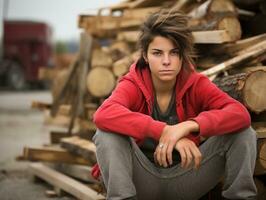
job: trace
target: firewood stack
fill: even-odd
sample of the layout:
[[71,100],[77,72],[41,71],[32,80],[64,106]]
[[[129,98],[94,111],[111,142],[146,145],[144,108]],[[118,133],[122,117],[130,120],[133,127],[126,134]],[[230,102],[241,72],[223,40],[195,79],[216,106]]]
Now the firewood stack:
[[52,132],[50,137],[58,143],[62,137],[69,137],[61,140],[61,146],[68,151],[86,159],[90,165],[95,163],[95,149],[91,141],[96,128],[92,121],[93,114],[101,103],[110,95],[120,77],[127,73],[131,64],[137,60],[139,53],[136,46],[138,35],[139,27],[149,13],[156,12],[162,8],[182,11],[189,16],[189,26],[192,31],[197,52],[196,65],[198,71],[207,76],[219,87],[231,96],[244,104],[250,112],[252,119],[252,124],[258,134],[258,154],[256,168],[254,176],[259,190],[259,199],[266,199],[265,179],[266,169],[266,25],[266,3],[262,0],[205,0],[200,1],[192,0],[167,0],[163,1],[153,0],[127,0],[111,7],[100,9],[97,15],[79,15],[79,27],[84,30],[81,35],[79,55],[68,71],[59,72],[54,79],[53,95],[54,99],[53,105],[45,105],[38,103],[32,106],[44,108],[47,113],[46,122],[56,124],[60,123],[68,128],[66,133]]

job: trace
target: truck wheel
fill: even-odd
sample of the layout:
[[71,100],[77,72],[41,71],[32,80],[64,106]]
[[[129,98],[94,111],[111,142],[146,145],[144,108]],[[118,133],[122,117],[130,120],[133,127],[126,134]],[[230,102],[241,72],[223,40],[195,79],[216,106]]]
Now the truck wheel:
[[21,90],[25,88],[26,84],[26,82],[23,71],[17,63],[12,63],[8,72],[7,82],[8,86],[12,88],[13,89],[17,90]]

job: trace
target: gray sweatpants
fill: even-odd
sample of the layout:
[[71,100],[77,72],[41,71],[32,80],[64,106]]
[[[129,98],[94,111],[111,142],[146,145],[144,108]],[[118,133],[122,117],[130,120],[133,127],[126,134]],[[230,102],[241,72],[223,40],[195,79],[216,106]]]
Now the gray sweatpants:
[[200,168],[196,170],[192,168],[184,169],[179,164],[169,168],[159,168],[149,161],[137,145],[132,138],[112,133],[106,133],[98,129],[93,139],[96,145],[96,152],[98,164],[99,164],[104,184],[107,190],[107,200],[119,200],[131,197],[136,196],[138,200],[191,200],[198,199],[209,191],[224,177],[224,183],[222,195],[226,198],[231,199],[246,199],[256,197],[257,190],[253,180],[253,175],[256,158],[256,134],[252,127],[238,133],[211,137],[199,147],[203,157]]

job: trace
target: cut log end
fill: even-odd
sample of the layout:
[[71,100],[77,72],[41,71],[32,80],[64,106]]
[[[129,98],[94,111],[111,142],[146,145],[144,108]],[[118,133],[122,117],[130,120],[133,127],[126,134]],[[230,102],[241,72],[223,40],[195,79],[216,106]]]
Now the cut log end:
[[94,67],[100,67],[98,66],[103,67],[109,68],[111,67],[113,62],[111,57],[105,50],[101,49],[94,49],[92,54],[92,58],[91,65],[94,69]]
[[236,41],[240,39],[242,34],[241,27],[239,20],[235,17],[224,17],[218,24],[218,29],[221,30],[226,30],[230,38],[230,41]]
[[209,15],[212,14],[216,13],[220,13],[229,12],[236,13],[236,9],[232,1],[228,0],[212,0],[209,6],[208,7],[208,11]]
[[246,79],[246,81],[243,90],[243,96],[244,104],[251,110],[257,113],[258,113],[262,112],[266,110],[266,103],[265,99],[266,93],[266,71],[264,70],[259,70],[249,74]]
[[97,68],[92,69],[89,73],[87,77],[87,86],[88,90],[91,94],[92,95],[96,97],[104,97],[110,94],[113,89],[115,85],[115,79],[113,73],[109,70],[105,68],[101,67],[97,67]]
[[114,74],[116,77],[120,77],[127,73],[130,65],[133,63],[133,58],[132,60],[131,56],[128,56],[124,58],[120,60],[119,60],[113,64],[113,66],[112,70]]

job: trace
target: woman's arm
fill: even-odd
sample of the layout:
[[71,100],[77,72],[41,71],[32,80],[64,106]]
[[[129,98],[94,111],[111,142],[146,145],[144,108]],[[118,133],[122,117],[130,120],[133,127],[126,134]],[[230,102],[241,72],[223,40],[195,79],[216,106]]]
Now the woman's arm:
[[[176,146],[178,142],[188,135],[193,132],[198,132],[199,130],[199,125],[198,123],[194,121],[189,120],[177,124],[175,125],[166,125],[162,133],[159,141],[159,145],[157,147],[155,151],[154,156],[155,161],[164,166],[165,167],[172,164],[172,152],[174,148],[178,148]],[[198,155],[194,155],[195,151],[191,151],[195,149],[193,145],[191,149],[189,145],[188,148],[185,148],[188,151],[192,153],[195,160],[196,166],[197,168],[200,162],[198,159]],[[182,159],[182,164],[186,163],[187,162],[183,160],[185,159],[181,157]],[[179,148],[181,149],[177,149],[178,151],[183,148]],[[183,155],[180,151],[181,156]],[[193,141],[194,145],[196,144]]]
[[200,106],[202,111],[195,118],[191,119],[195,121],[199,124],[199,135],[203,136],[207,136],[220,135],[234,132],[246,128],[250,126],[251,122],[250,116],[246,108],[239,102],[232,98],[226,93],[222,91],[206,77],[202,77],[198,82],[195,87],[195,100]]
[[146,101],[141,92],[139,88],[130,80],[124,79],[119,83],[109,98],[105,100],[101,106],[98,109],[94,115],[94,122],[98,128],[105,131],[128,135],[137,139],[142,139],[148,136],[158,140],[162,131],[165,126],[165,123],[153,120],[151,116],[144,114],[139,112],[140,106]]

